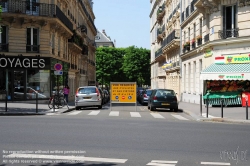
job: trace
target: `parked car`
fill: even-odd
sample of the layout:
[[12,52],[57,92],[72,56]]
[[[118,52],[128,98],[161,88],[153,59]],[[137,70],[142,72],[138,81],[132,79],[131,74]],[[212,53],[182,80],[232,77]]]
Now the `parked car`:
[[170,89],[153,89],[148,101],[148,109],[150,109],[152,111],[156,110],[156,108],[168,108],[176,112],[178,111],[178,103],[175,91]]
[[102,107],[102,99],[103,101],[102,95],[102,91],[101,91],[95,86],[86,86],[82,87],[79,87],[76,92],[75,97],[75,109],[78,110],[82,108],[83,107],[98,107],[98,109],[101,109]]
[[105,99],[105,103],[108,103],[110,99],[110,95],[108,91],[106,90],[102,91],[104,92]]
[[[43,95],[41,91],[33,89],[32,87],[27,87],[26,90],[26,99],[36,99],[36,92],[38,95],[37,94],[38,99],[40,99],[49,98],[47,97],[44,95]],[[14,98],[17,99],[24,99],[24,93],[25,91],[23,86],[19,86],[21,87],[15,87],[14,92]]]
[[99,91],[101,95],[102,99],[102,105],[106,104],[105,103],[105,95],[102,89],[100,88],[98,88]]
[[148,99],[152,92],[152,89],[147,89],[143,91],[139,97],[139,103],[143,105],[148,103]]
[[141,89],[137,91],[137,101],[140,102],[140,98],[142,94],[142,92],[145,90]]

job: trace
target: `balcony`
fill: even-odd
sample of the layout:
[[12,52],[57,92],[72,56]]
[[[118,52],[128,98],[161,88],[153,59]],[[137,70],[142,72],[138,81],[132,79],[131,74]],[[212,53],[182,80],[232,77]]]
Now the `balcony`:
[[[71,31],[73,31],[73,25],[66,15],[62,12],[60,8],[54,4],[41,3],[25,1],[19,1],[21,0],[15,1],[11,1],[7,0],[6,2],[1,1],[0,4],[2,7],[2,18],[4,18],[6,13],[13,14],[18,14],[18,17],[25,16],[37,16],[57,18]],[[17,16],[15,15],[14,15],[15,17]]]
[[162,53],[162,48],[158,49],[155,53],[155,59],[161,55],[162,55],[163,51]]
[[218,33],[220,39],[225,39],[235,37],[239,37],[239,33],[237,32],[239,32],[239,28],[235,28],[237,29],[229,29],[219,30]]
[[0,51],[3,52],[9,52],[9,44],[7,43],[0,43]]
[[163,40],[163,39],[165,36],[165,25],[163,26],[162,27],[157,29],[157,39],[158,43]]
[[83,43],[82,49],[82,53],[83,55],[87,55],[88,57],[88,46],[84,44]]
[[171,32],[173,33],[171,33],[163,40],[162,44],[164,51],[166,51],[174,48],[179,47],[180,37],[180,29],[176,29]]
[[26,45],[26,52],[29,53],[39,53],[40,51],[40,45]]
[[72,39],[68,39],[68,42],[74,43],[80,47],[83,47],[83,41],[81,37],[75,34],[70,38]]

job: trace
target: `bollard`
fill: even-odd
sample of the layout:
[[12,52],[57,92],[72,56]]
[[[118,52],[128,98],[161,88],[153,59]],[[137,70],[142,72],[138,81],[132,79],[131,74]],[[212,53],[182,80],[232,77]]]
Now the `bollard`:
[[202,94],[200,94],[200,113],[202,117]]
[[246,99],[246,120],[248,120],[248,101]]
[[53,112],[55,112],[55,102],[54,97],[55,97],[54,95],[52,99],[53,105]]
[[36,93],[36,113],[38,113],[38,93]]
[[222,98],[221,100],[221,118],[223,118],[223,102],[224,102]]
[[6,95],[5,98],[5,112],[7,112],[7,101],[8,99],[7,94],[7,90],[5,90]]
[[207,97],[207,103],[206,101],[207,109],[207,113],[206,117],[208,118],[208,95]]

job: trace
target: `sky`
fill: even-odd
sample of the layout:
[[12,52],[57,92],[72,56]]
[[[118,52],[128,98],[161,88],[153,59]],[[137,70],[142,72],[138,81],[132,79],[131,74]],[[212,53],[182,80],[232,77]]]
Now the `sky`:
[[115,45],[118,49],[122,47],[125,48],[133,45],[139,48],[143,48],[150,49],[150,1],[148,0],[93,0],[94,4],[93,5],[93,10],[96,17],[94,21],[96,27],[101,33],[104,28],[106,34],[110,37],[113,42],[116,41]]

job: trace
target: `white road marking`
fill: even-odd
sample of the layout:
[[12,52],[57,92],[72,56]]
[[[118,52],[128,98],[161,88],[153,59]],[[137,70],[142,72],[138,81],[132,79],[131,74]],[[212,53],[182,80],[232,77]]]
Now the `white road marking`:
[[229,163],[215,162],[214,162],[201,162],[202,165],[232,165]]
[[55,113],[47,113],[45,114],[50,116],[53,115],[58,115]]
[[[204,117],[207,117],[207,114],[206,113],[202,113],[203,118]],[[214,116],[208,114],[209,119],[210,118],[213,118]]]
[[165,119],[163,116],[158,113],[150,113],[154,118],[158,118]]
[[87,115],[98,115],[100,112],[101,111],[92,111]]
[[142,116],[138,113],[140,112],[130,112],[131,117],[140,117]]
[[48,155],[32,154],[20,154],[17,153],[8,155],[9,157],[10,158],[32,158],[44,159],[65,160],[73,160],[82,161],[99,162],[116,163],[124,163],[128,160],[127,159],[123,159],[107,158],[100,158],[92,157],[76,156],[68,156],[52,155]]
[[161,160],[152,160],[151,162],[146,165],[157,166],[175,166],[178,162],[179,161],[175,161]]
[[180,115],[172,114],[171,113],[172,116],[180,120],[190,120]]
[[76,115],[82,112],[83,111],[75,111],[68,114],[69,115]]
[[110,116],[119,116],[119,111],[111,111],[109,115]]

